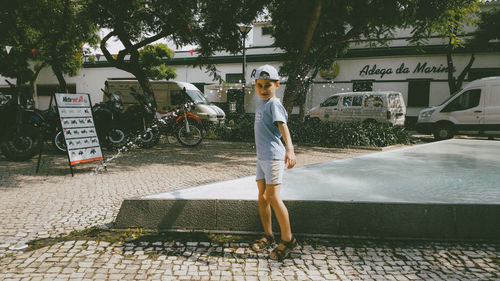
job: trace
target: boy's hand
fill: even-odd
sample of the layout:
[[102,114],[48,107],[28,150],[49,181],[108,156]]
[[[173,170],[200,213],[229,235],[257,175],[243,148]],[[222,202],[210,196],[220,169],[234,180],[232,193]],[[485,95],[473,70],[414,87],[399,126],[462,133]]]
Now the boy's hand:
[[284,160],[287,165],[287,168],[290,169],[294,167],[296,163],[296,158],[288,127],[285,122],[277,122],[278,126],[279,129],[282,135],[286,145],[286,149],[285,158]]
[[293,150],[286,149],[285,160],[285,164],[287,164],[287,168],[290,169],[294,167],[296,163],[296,157]]

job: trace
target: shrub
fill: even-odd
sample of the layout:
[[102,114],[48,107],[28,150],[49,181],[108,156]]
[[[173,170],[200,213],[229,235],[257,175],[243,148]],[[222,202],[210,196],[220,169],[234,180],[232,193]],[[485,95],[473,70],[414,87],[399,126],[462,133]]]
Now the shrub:
[[209,133],[215,136],[224,140],[231,141],[254,141],[254,121],[253,116],[248,116],[244,115],[234,119],[230,119],[226,120],[225,124],[219,124],[212,127]]
[[[341,122],[310,122],[300,123],[292,120],[288,125],[294,143],[300,143],[331,147],[366,146],[377,147],[381,147],[398,144],[406,144],[411,143],[410,133],[403,127],[382,123]],[[254,130],[253,125],[254,121],[252,117],[246,116],[236,119],[226,121],[226,124],[217,125],[213,130],[214,135],[224,140],[233,141],[254,141]]]

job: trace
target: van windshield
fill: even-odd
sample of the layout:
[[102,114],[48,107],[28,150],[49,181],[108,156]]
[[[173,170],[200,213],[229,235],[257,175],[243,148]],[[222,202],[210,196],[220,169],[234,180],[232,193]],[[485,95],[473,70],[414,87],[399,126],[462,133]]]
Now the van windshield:
[[195,104],[208,104],[207,100],[206,99],[203,95],[199,90],[188,90],[186,91],[189,96]]
[[436,106],[440,106],[443,105],[449,101],[451,99],[457,95],[462,89],[459,89],[447,98],[441,103],[438,105]]

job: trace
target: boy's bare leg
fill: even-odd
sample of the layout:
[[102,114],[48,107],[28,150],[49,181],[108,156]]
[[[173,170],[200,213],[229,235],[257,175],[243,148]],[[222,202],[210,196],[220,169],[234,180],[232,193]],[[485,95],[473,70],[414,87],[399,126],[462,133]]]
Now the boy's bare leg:
[[271,210],[270,204],[268,200],[267,199],[265,192],[266,192],[266,187],[265,180],[257,180],[257,184],[259,191],[258,199],[259,201],[259,213],[265,234],[271,236],[273,235],[272,229]]
[[288,211],[286,207],[281,199],[280,194],[280,183],[275,185],[266,185],[265,194],[266,198],[271,205],[280,226],[281,234],[281,241],[291,241],[292,237]]

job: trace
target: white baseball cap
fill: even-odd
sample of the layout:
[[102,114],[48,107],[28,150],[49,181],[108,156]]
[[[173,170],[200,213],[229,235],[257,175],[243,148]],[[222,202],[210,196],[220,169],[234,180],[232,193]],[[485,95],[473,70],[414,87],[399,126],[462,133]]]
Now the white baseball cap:
[[259,79],[268,80],[279,81],[279,77],[278,72],[273,66],[269,65],[265,65],[261,66],[256,69],[255,73],[252,73],[252,77],[254,77],[254,79]]

